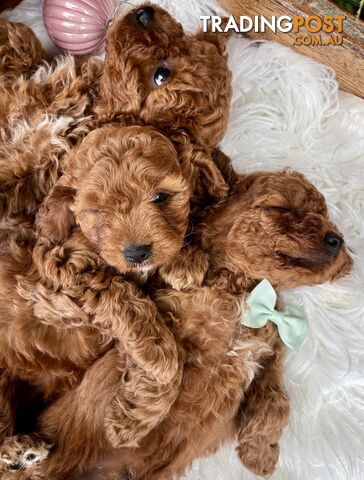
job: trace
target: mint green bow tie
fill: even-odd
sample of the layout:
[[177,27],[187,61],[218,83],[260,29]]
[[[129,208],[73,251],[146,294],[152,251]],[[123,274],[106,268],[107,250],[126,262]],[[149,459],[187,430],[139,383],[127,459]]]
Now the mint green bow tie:
[[277,325],[279,334],[282,340],[290,349],[297,350],[304,344],[308,337],[309,331],[308,321],[303,310],[297,306],[285,306],[281,312],[274,309],[277,298],[276,292],[268,280],[264,279],[253,289],[246,302],[249,307],[248,311],[244,315],[243,325],[252,328],[260,328],[266,325],[269,319]]

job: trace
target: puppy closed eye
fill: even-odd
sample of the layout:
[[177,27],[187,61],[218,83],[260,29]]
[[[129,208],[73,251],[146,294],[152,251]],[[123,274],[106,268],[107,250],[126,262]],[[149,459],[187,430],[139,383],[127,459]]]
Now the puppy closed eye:
[[153,203],[158,204],[162,204],[166,203],[169,198],[170,198],[170,194],[169,194],[165,192],[159,192],[152,198]]
[[95,207],[96,208],[88,208],[83,210],[84,213],[86,213],[95,214],[93,215],[104,213],[104,210],[103,210],[99,208]]
[[265,209],[265,210],[271,213],[290,213],[293,211],[290,208],[281,206],[268,206],[263,208]]

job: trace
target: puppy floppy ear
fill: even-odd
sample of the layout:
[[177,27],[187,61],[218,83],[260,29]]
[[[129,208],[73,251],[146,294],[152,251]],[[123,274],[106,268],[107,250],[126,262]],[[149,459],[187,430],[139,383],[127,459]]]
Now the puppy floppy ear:
[[[35,225],[38,236],[56,243],[67,239],[76,223],[75,216],[71,209],[78,189],[85,177],[98,160],[102,158],[100,146],[105,143],[105,139],[114,126],[110,124],[89,133],[78,147],[74,149],[65,161],[65,169],[67,173],[63,175],[53,187],[43,202],[37,213]],[[102,153],[107,154],[107,149]]]
[[240,176],[236,173],[232,166],[230,158],[223,152],[219,148],[215,148],[212,152],[212,158],[214,162],[218,169],[221,173],[230,190],[232,190],[236,183],[240,180]]
[[[212,158],[211,152],[206,150],[198,150],[194,152],[192,160],[193,165],[197,172],[197,176],[196,180],[199,184],[199,187],[206,191],[210,196],[217,200],[220,200],[226,197],[229,188],[220,170]],[[199,191],[199,188],[195,189]]]
[[74,215],[70,208],[73,203],[76,192],[76,189],[62,184],[63,180],[62,177],[58,184],[55,185],[50,192],[39,209],[36,216],[35,225],[37,235],[44,238],[53,243],[57,243],[68,238],[72,230],[76,223]]
[[206,197],[212,197],[216,201],[225,198],[228,192],[228,185],[213,158],[211,149],[200,147],[190,142],[188,135],[181,132],[170,132],[169,137],[173,142],[177,152],[182,172],[185,178],[190,182],[193,195],[195,200],[201,201]]
[[254,172],[248,174],[240,175],[236,174],[236,180],[233,185],[231,189],[232,194],[233,193],[239,193],[237,194],[245,193],[253,187],[257,182],[257,180],[265,175],[265,172]]
[[208,31],[204,32],[198,32],[195,36],[198,40],[205,41],[211,43],[216,46],[219,51],[222,55],[225,54],[226,48],[230,35],[230,29],[226,32],[224,31],[227,24],[229,20],[227,17],[223,17],[221,23],[219,26],[222,31],[212,31],[211,20],[208,24]]

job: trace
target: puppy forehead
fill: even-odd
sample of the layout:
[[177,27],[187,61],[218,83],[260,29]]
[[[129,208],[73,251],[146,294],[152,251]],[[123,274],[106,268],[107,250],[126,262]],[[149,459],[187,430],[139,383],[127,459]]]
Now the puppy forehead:
[[307,179],[294,177],[289,177],[285,185],[283,192],[277,190],[276,195],[281,196],[288,206],[294,209],[301,210],[324,213],[326,210],[326,202],[323,196]]
[[256,182],[252,189],[254,198],[255,195],[255,205],[268,206],[279,206],[296,209],[319,210],[326,210],[326,203],[324,197],[306,178],[300,175],[283,173],[275,173],[275,174],[264,176]]
[[138,139],[131,139],[130,145],[123,151],[115,151],[113,157],[113,162],[109,163],[109,158],[106,156],[100,164],[107,169],[109,165],[114,168],[114,172],[117,176],[117,171],[126,177],[136,177],[153,179],[154,178],[160,179],[165,176],[172,175],[180,175],[181,171],[176,152],[170,142],[162,137],[156,137],[147,143],[143,141],[139,142]]
[[119,165],[110,166],[106,159],[103,169],[109,177],[107,181],[107,187],[105,191],[121,190],[127,192],[140,191],[140,193],[147,192],[152,189],[163,188],[173,191],[179,191],[185,187],[185,181],[178,166],[162,158],[137,157],[137,161],[133,158],[126,156],[123,161]]
[[139,155],[135,155],[129,152],[115,162],[111,161],[107,158],[102,159],[96,164],[82,189],[91,203],[96,201],[106,204],[115,205],[121,203],[135,203],[144,198],[162,191],[173,193],[187,192],[188,188],[187,183],[181,172],[176,159],[164,156],[162,151],[159,156]]
[[151,127],[113,127],[105,127],[93,135],[92,132],[88,137],[88,143],[84,142],[84,146],[83,153],[87,154],[90,149],[93,151],[92,156],[97,163],[101,160],[110,160],[112,165],[132,164],[153,166],[157,168],[172,169],[179,169],[179,164],[176,151],[172,143],[168,138],[158,131]]

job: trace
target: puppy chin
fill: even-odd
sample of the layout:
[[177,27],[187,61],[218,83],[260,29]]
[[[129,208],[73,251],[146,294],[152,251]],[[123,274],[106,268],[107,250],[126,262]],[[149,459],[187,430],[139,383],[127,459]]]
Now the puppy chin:
[[142,287],[142,286],[146,284],[151,275],[153,274],[156,269],[157,268],[151,265],[147,265],[149,266],[142,266],[138,269],[136,269],[125,274],[125,278],[132,281],[136,284]]
[[127,271],[129,272],[148,273],[151,271],[155,270],[157,268],[155,265],[148,263],[144,263],[146,264],[134,265],[130,265],[130,266]]
[[159,267],[152,262],[145,262],[140,264],[132,263],[128,263],[122,260],[120,262],[116,262],[110,263],[113,267],[117,269],[121,274],[138,274],[145,275],[150,273]]
[[140,271],[146,274],[149,273],[157,268],[153,265],[144,265],[146,266],[141,266],[139,270]]

